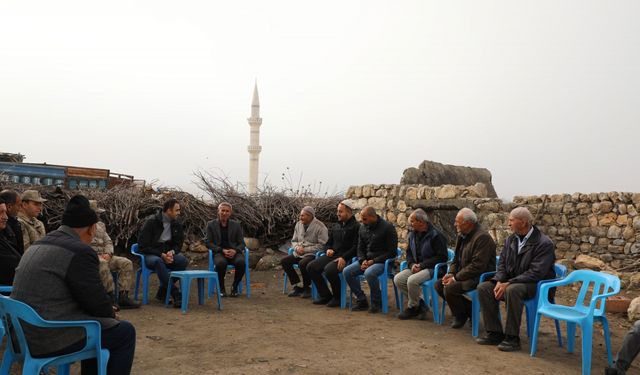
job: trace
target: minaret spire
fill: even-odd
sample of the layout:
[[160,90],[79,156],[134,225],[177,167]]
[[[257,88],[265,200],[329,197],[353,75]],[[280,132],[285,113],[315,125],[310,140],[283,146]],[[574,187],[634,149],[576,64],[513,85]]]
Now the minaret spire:
[[249,178],[248,193],[253,194],[257,193],[257,188],[259,165],[259,155],[262,149],[259,142],[259,137],[260,127],[262,123],[259,112],[260,108],[257,84],[257,78],[254,87],[251,109],[251,117],[247,119],[250,127],[250,144],[248,147],[248,151],[250,155],[249,164]]

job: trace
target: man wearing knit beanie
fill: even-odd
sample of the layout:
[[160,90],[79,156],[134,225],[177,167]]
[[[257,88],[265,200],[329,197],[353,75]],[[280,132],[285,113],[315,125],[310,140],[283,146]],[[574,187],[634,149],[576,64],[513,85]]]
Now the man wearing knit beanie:
[[[85,196],[77,195],[70,199],[63,214],[61,226],[33,244],[21,259],[16,271],[11,298],[24,302],[36,310],[41,317],[47,320],[97,320],[102,326],[101,339],[102,348],[109,350],[110,354],[107,366],[107,374],[130,374],[135,350],[135,328],[128,321],[119,321],[114,312],[111,301],[100,280],[98,268],[99,264],[98,257],[90,245],[96,230],[97,217]],[[55,353],[59,354],[77,351],[84,347],[85,335],[83,330],[60,328],[52,332],[45,330],[35,330],[27,326],[23,326],[31,353],[35,356],[45,356]],[[96,374],[97,364],[95,359],[82,360],[82,374]]]

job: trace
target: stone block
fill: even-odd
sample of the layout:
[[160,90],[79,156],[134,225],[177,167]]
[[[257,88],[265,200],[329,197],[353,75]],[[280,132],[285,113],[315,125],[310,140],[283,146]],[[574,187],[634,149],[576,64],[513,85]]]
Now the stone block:
[[623,229],[622,238],[623,236],[624,240],[629,241],[635,238],[635,233],[636,233],[633,227],[631,226],[626,226],[624,230]]
[[404,200],[400,200],[399,202],[398,200],[397,207],[396,205],[398,211],[403,212],[405,212],[407,210],[407,206],[405,201]]
[[614,213],[608,213],[601,216],[600,217],[599,222],[598,222],[600,226],[609,226],[615,223],[617,219],[617,215]]
[[607,248],[608,252],[612,254],[624,254],[624,248],[623,246],[619,246],[609,245]]
[[566,214],[570,214],[574,212],[575,210],[574,205],[571,203],[566,203],[563,205],[562,212],[562,213]]
[[366,206],[367,206],[368,201],[367,198],[360,198],[354,202],[354,209],[360,210]]
[[396,223],[396,216],[393,212],[389,211],[391,212],[387,212],[386,217],[387,221],[388,221],[394,224]]
[[602,254],[601,256],[600,254],[600,259],[606,263],[608,263],[612,261],[613,260],[613,256],[610,254]]
[[406,228],[408,220],[407,219],[407,215],[404,213],[402,212],[397,215],[396,223],[397,221],[397,226],[401,227],[402,228]]
[[627,215],[625,214],[621,214],[617,216],[616,223],[622,226],[628,225],[629,224],[628,221],[629,219]]
[[588,222],[589,220],[589,224],[591,227],[595,227],[598,226],[598,220],[596,215],[592,214],[591,214],[587,216]]
[[610,245],[610,240],[607,238],[599,238],[597,241],[597,245],[603,248],[605,248]]
[[591,252],[592,246],[590,243],[582,243],[581,245],[580,243],[580,248],[579,248],[581,253],[587,253]]
[[640,319],[640,297],[635,297],[631,302],[628,309],[627,308],[628,321],[633,322]]
[[368,199],[368,204],[378,211],[383,210],[386,206],[386,199],[384,198],[376,197],[372,197]]
[[372,185],[364,185],[362,188],[362,195],[364,198],[368,198],[372,196],[373,194],[373,189]]
[[564,195],[562,194],[554,194],[549,196],[549,201],[552,202],[564,202]]
[[554,202],[547,205],[547,211],[551,213],[552,214],[561,214],[563,210],[564,204],[565,203],[559,202]]
[[597,271],[601,271],[607,268],[605,264],[602,260],[583,254],[581,254],[576,257],[575,264],[576,269],[589,269]]
[[631,199],[634,205],[635,203],[636,207],[640,205],[640,193],[634,193],[633,195],[632,193]]
[[443,186],[437,187],[435,189],[435,194],[436,198],[441,199],[452,199],[458,197],[458,193],[455,185],[443,185]]
[[349,186],[345,195],[345,198],[349,199],[354,197],[356,187],[354,186]]
[[611,225],[608,230],[607,234],[607,238],[614,239],[620,238],[622,233],[622,229],[619,227],[615,225]]
[[634,205],[629,204],[628,206],[627,204],[627,213],[629,217],[631,217],[635,218],[638,214],[636,209]]
[[605,227],[599,226],[597,227],[593,227],[592,230],[592,234],[597,237],[606,237],[608,232],[608,227]]
[[561,241],[556,244],[556,251],[566,251],[570,249],[571,248],[571,244],[569,242],[565,241]]
[[618,209],[618,213],[622,215],[628,214],[627,213],[627,205],[625,204],[619,204],[617,205]]
[[409,187],[406,189],[405,196],[407,200],[413,200],[417,199],[417,195],[418,189],[415,187]]

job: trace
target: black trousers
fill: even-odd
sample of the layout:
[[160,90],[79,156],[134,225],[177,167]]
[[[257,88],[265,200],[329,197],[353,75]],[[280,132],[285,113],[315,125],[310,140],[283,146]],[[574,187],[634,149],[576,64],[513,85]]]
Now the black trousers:
[[[523,301],[535,297],[537,290],[537,283],[515,283],[509,285],[505,291],[504,298],[506,305],[507,316],[504,333],[510,336],[519,336],[519,333],[524,305]],[[499,306],[499,302],[495,298],[493,290],[496,284],[493,280],[482,282],[477,288],[479,301],[485,329],[488,332],[494,332],[503,333],[503,328],[498,316]]]
[[[333,296],[334,299],[340,299],[341,295],[341,284],[337,267],[336,257],[322,256],[308,263],[307,270],[312,281],[313,281],[317,288],[320,298],[324,298]],[[331,286],[331,291],[328,290],[327,284],[323,276],[323,271]]]
[[217,273],[221,291],[225,292],[224,291],[225,285],[224,281],[228,265],[233,265],[235,268],[235,274],[233,284],[233,289],[236,290],[238,285],[242,280],[245,273],[246,264],[244,254],[241,252],[236,252],[235,256],[230,259],[225,257],[222,253],[218,253],[214,255],[214,268]]
[[315,259],[315,255],[307,255],[301,258],[295,257],[294,255],[290,255],[281,259],[281,264],[285,273],[286,273],[292,286],[300,282],[300,278],[294,268],[294,264],[298,264],[302,278],[303,284],[303,288],[307,288],[310,287],[311,280],[308,273],[307,268],[308,264]]
[[464,296],[465,292],[475,289],[478,284],[478,279],[472,279],[460,281],[456,281],[446,286],[442,285],[442,279],[439,279],[434,286],[441,298],[445,299],[453,315],[459,319],[471,318],[472,302]]

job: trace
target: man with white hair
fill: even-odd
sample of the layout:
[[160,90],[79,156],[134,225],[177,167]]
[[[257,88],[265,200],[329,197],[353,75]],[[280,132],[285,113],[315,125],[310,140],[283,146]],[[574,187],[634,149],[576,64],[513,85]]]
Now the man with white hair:
[[232,205],[227,202],[223,202],[218,205],[218,218],[209,222],[206,229],[207,235],[205,242],[208,248],[212,250],[215,270],[218,274],[218,278],[221,291],[221,296],[227,296],[224,280],[229,263],[235,267],[234,279],[230,295],[230,297],[238,297],[238,287],[245,273],[245,259],[243,254],[245,246],[242,227],[239,223],[230,219],[232,212]]
[[463,208],[456,214],[455,225],[458,235],[455,250],[455,256],[447,274],[435,284],[436,289],[442,298],[446,300],[454,318],[451,327],[457,329],[462,327],[471,316],[471,302],[464,296],[465,292],[476,289],[481,273],[495,271],[496,244],[488,232],[479,227],[477,215],[470,208]]
[[[293,297],[302,296],[302,298],[311,298],[311,292],[310,287],[311,283],[311,279],[307,269],[308,264],[315,259],[315,254],[322,249],[328,239],[328,231],[325,225],[315,217],[315,211],[311,206],[306,206],[301,209],[298,221],[295,226],[293,237],[291,241],[293,250],[292,254],[282,259],[281,264],[284,271],[287,275],[291,284],[294,288],[288,297]],[[294,264],[298,264],[302,277],[302,283],[294,268]]]
[[[508,224],[513,233],[506,239],[501,255],[497,272],[493,278],[480,284],[477,289],[486,334],[477,340],[478,344],[485,345],[498,345],[498,349],[502,351],[515,351],[520,350],[520,343],[519,334],[522,312],[524,305],[523,301],[535,297],[537,290],[537,283],[542,280],[554,278],[555,274],[554,270],[555,256],[553,241],[532,224],[533,217],[527,208],[519,207],[512,210],[509,215]],[[504,332],[499,317],[499,303],[501,300],[505,300],[507,315]]]

